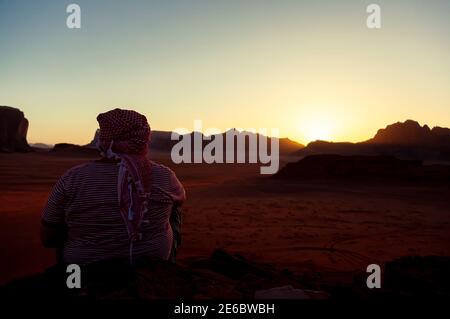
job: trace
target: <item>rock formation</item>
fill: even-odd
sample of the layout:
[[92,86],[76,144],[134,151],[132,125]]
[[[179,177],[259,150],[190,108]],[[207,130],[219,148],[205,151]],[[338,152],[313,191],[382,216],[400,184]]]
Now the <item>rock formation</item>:
[[[151,260],[141,261],[132,268],[125,264],[107,261],[101,261],[90,265],[83,270],[88,274],[82,280],[83,289],[67,289],[65,268],[51,267],[41,274],[15,280],[0,287],[0,296],[10,298],[53,298],[74,298],[89,300],[122,299],[128,300],[135,299],[145,300],[152,299],[203,299],[207,298],[220,299],[250,299],[255,297],[255,292],[262,289],[291,285],[295,288],[303,288],[303,282],[299,276],[287,270],[280,270],[271,265],[258,263],[249,260],[238,254],[231,254],[221,249],[216,249],[209,258],[191,258],[180,264],[176,264],[161,260]],[[307,297],[313,299],[322,299],[329,296],[324,292],[306,289],[302,290]]]
[[97,157],[99,156],[99,152],[97,149],[84,146],[77,145],[68,143],[59,143],[54,145],[53,149],[49,150],[52,154],[56,154],[63,155],[71,157]]
[[386,128],[378,130],[377,134],[367,142],[379,144],[391,144],[414,145],[450,145],[450,130],[447,128],[435,127],[431,129],[426,125],[422,126],[417,122],[412,120],[408,120],[403,123],[399,122],[389,125]]
[[293,155],[303,156],[319,154],[358,155],[375,156],[394,156],[401,159],[441,161],[450,161],[450,128],[435,127],[431,130],[427,125],[421,126],[417,121],[408,120],[404,122],[399,122],[389,125],[385,128],[379,130],[374,137],[366,141],[357,143],[316,141],[310,143],[304,148],[293,153]]
[[27,152],[32,150],[30,146],[28,145],[26,137],[29,123],[27,119],[24,117],[24,113],[18,109],[12,107],[4,106],[0,106],[0,152]]
[[446,165],[423,165],[422,161],[416,160],[401,160],[391,156],[365,156],[357,155],[347,156],[328,154],[308,155],[297,162],[289,163],[273,176],[275,178],[305,180],[315,179],[322,180],[336,180],[372,182],[381,181],[386,181],[431,183],[444,183],[448,185],[450,178],[450,166]]

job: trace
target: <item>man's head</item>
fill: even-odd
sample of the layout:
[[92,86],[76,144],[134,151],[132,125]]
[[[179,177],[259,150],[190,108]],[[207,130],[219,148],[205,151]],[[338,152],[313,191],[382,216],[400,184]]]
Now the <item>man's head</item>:
[[134,111],[130,110],[125,110],[116,108],[116,109],[97,115],[97,120],[100,126],[99,139],[98,143],[101,150],[106,151],[111,147],[113,152],[132,154],[143,154],[147,153],[151,130],[149,125],[145,116]]

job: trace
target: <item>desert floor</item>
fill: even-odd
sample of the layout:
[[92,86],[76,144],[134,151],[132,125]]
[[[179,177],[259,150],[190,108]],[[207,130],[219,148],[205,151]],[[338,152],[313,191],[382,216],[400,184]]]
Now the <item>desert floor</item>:
[[[317,275],[317,280],[331,280],[335,277],[345,281],[345,276],[336,276],[340,274],[360,272],[364,274],[368,264],[377,263],[381,265],[386,261],[405,255],[450,255],[450,189],[436,186],[414,185],[304,181],[287,182],[259,175],[259,167],[252,165],[209,165],[203,164],[173,165],[163,156],[155,156],[155,160],[160,160],[173,169],[186,187],[188,198],[184,210],[183,241],[179,254],[179,262],[202,256],[208,256],[216,248],[223,248],[231,252],[237,252],[252,260],[271,264],[281,269],[287,268],[296,273],[306,272]],[[39,272],[54,262],[53,251],[41,247],[39,240],[39,225],[41,211],[54,182],[66,169],[90,159],[78,156],[36,152],[27,154],[0,154],[0,284],[17,277]]]

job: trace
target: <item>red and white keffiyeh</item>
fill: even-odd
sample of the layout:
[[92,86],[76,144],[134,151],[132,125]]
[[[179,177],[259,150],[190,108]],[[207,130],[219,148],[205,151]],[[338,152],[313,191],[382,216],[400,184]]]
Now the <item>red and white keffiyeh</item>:
[[151,186],[151,163],[148,157],[148,144],[150,140],[151,129],[145,116],[131,110],[123,110],[118,108],[107,112],[99,114],[97,117],[100,127],[98,146],[105,157],[120,159],[120,165],[118,181],[118,192],[120,211],[123,218],[126,224],[130,240],[130,258],[132,258],[132,242],[141,239],[140,227],[145,213],[148,208],[148,203]]

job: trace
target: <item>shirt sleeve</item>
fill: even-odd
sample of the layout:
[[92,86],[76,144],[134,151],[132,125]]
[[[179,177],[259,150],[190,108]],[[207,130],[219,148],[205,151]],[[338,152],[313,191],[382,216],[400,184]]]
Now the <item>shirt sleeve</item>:
[[67,184],[69,172],[67,172],[60,178],[53,188],[46,204],[43,211],[41,222],[48,224],[61,224],[65,223],[65,206],[67,202],[68,197],[67,196],[68,193]]

